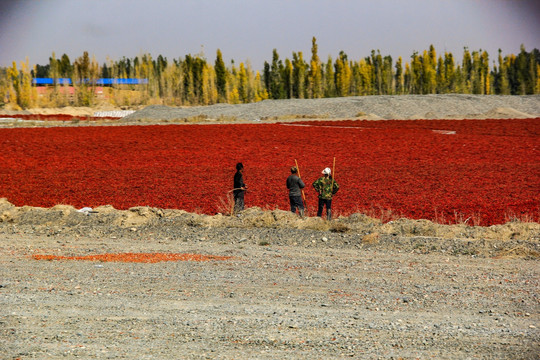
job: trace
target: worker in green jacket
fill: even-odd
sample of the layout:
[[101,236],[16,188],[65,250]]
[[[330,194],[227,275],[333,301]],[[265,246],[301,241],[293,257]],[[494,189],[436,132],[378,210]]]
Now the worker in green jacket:
[[326,206],[327,220],[331,220],[332,216],[331,207],[333,195],[336,194],[339,189],[339,185],[334,180],[331,175],[331,168],[325,168],[322,172],[323,176],[316,180],[313,184],[314,189],[316,190],[319,195],[318,207],[317,216],[322,217],[323,209]]

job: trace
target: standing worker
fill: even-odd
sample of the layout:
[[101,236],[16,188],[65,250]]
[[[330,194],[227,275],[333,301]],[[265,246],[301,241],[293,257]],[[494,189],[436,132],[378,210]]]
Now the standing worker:
[[325,168],[322,172],[323,176],[316,180],[313,184],[313,186],[319,195],[318,207],[317,216],[322,217],[323,208],[326,206],[327,216],[327,220],[331,220],[332,215],[331,210],[332,196],[336,194],[339,189],[339,185],[335,182],[331,175],[331,168]]
[[247,185],[244,183],[243,176],[243,171],[244,167],[241,162],[236,164],[236,172],[234,176],[234,185],[233,189],[234,201],[234,214],[244,210],[244,199],[245,193],[247,189]]
[[289,196],[291,211],[296,214],[296,208],[298,208],[299,213],[300,217],[304,218],[304,207],[301,190],[306,186],[300,177],[299,178],[298,172],[298,168],[294,166],[290,168],[291,174],[286,181],[287,188],[289,189]]

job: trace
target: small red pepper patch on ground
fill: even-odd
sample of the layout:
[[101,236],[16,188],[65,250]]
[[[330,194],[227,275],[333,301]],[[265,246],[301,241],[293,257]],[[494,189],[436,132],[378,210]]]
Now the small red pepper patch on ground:
[[197,254],[177,253],[110,253],[106,254],[102,254],[81,256],[41,255],[39,254],[31,256],[34,260],[46,260],[50,261],[55,260],[97,261],[106,262],[144,263],[154,263],[168,261],[195,261],[199,262],[206,261],[221,261],[230,259],[230,256],[221,256]]

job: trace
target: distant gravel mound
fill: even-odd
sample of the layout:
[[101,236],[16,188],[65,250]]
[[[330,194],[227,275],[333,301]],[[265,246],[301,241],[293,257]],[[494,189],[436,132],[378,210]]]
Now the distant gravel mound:
[[233,105],[227,104],[219,104],[207,106],[183,107],[171,107],[159,105],[149,106],[125,117],[123,120],[157,120],[174,121],[198,118],[202,120],[236,120],[249,121],[291,119],[297,118],[330,119],[442,119],[505,118],[531,118],[540,117],[540,95],[514,96],[483,95],[447,94],[445,95],[410,95],[388,96],[366,96],[314,99],[265,100],[255,103]]

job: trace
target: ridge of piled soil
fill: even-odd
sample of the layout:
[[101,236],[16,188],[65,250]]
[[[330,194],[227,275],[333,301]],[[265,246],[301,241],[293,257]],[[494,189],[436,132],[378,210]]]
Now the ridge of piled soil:
[[[472,255],[482,257],[507,256],[531,259],[540,258],[540,223],[512,221],[505,224],[485,227],[464,224],[444,225],[425,220],[399,219],[385,223],[360,213],[327,221],[317,217],[300,218],[291,212],[280,210],[264,211],[256,207],[248,208],[237,216],[195,214],[180,210],[145,207],[134,207],[127,210],[118,210],[109,205],[93,209],[85,208],[79,210],[67,205],[58,205],[51,208],[43,208],[26,206],[16,207],[5,199],[0,199],[0,233],[14,234],[19,233],[65,237],[103,237],[132,235],[177,238],[185,237],[187,233],[205,233],[204,238],[217,239],[221,242],[234,243],[290,245],[327,248],[362,248],[399,249],[403,251],[417,253],[441,253],[453,255]],[[325,241],[312,241],[324,237]],[[242,237],[236,236],[240,233],[245,233]]]

